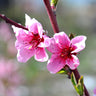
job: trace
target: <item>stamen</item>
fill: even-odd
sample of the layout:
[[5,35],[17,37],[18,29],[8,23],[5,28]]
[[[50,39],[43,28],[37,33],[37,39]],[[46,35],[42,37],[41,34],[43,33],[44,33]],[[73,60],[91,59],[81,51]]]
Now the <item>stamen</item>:
[[32,44],[31,46],[27,49],[31,49],[32,48]]
[[42,38],[44,37],[40,38],[39,34],[33,34],[32,39],[29,43],[33,45],[28,48],[31,49],[32,47],[36,47],[41,43],[39,42],[44,42],[44,38]]

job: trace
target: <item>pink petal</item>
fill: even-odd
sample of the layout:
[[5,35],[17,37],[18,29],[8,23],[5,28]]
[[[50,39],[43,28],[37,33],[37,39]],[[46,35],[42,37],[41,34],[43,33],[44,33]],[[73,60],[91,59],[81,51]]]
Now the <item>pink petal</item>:
[[14,33],[16,33],[20,30],[22,29],[17,27],[16,28],[13,24],[12,26]]
[[65,65],[65,63],[64,59],[63,59],[59,56],[58,56],[55,54],[56,55],[52,55],[50,60],[48,62],[47,68],[50,72],[54,74],[60,71]]
[[31,49],[29,50],[30,49],[20,48],[22,49],[18,49],[18,51],[17,58],[19,62],[24,62],[25,63],[26,62],[34,55],[35,51]]
[[51,40],[49,37],[45,36],[43,36],[44,40],[44,42],[42,42],[37,46],[40,47],[49,47]]
[[78,52],[84,49],[85,47],[86,36],[78,36],[74,38],[71,40],[72,45],[75,45],[77,47],[74,51],[74,52]]
[[54,38],[56,42],[57,43],[62,47],[69,47],[70,43],[70,39],[69,38],[66,34],[67,33],[61,32],[60,33],[56,33],[54,36]]
[[33,44],[31,44],[27,41],[21,42],[17,40],[16,39],[15,46],[18,50],[19,49],[23,48],[28,49],[28,50],[33,48],[32,45]]
[[48,56],[44,48],[38,48],[36,49],[35,58],[36,60],[42,62],[44,62],[48,60]]
[[25,16],[25,25],[28,29],[28,26],[32,24],[31,20],[33,20],[29,17],[31,16],[28,16],[26,13]]
[[25,46],[24,45],[24,44],[20,42],[17,40],[16,39],[15,46],[18,50],[19,49]]
[[40,36],[41,37],[42,37],[43,29],[42,25],[34,18],[32,20],[26,13],[25,15],[25,23],[26,27],[30,30],[29,31],[34,33],[35,34],[39,34]]
[[38,31],[40,38],[42,38],[43,30],[43,28],[41,24],[39,22],[38,24]]
[[51,38],[50,41],[50,45],[51,46],[47,47],[47,50],[51,52],[52,53],[60,53],[60,49],[61,50],[58,45],[59,44],[55,42],[54,38]]
[[74,55],[72,55],[72,58],[68,58],[66,61],[66,64],[73,70],[77,68],[79,64],[79,59]]
[[93,92],[96,96],[96,88],[94,88]]
[[15,33],[15,35],[18,41],[25,41],[23,40],[27,41],[31,39],[32,37],[31,38],[32,34],[31,33],[31,37],[29,33],[28,35],[28,32],[20,28],[18,28],[14,26],[13,25],[13,29]]
[[35,34],[38,34],[38,28],[37,23],[35,23],[31,25],[29,30]]
[[35,34],[39,34],[42,39],[43,29],[43,28],[41,24],[34,18],[31,20],[32,24],[30,25],[28,25],[28,27],[29,31],[34,33]]
[[[18,39],[16,40],[15,45],[17,49],[22,47],[26,47],[27,49],[29,49],[29,46],[33,45],[31,43],[29,43],[32,40],[33,37],[32,34],[31,35],[30,34],[26,34],[24,31],[20,31],[20,32],[18,32],[18,34],[16,38]],[[27,47],[28,47],[28,48]]]

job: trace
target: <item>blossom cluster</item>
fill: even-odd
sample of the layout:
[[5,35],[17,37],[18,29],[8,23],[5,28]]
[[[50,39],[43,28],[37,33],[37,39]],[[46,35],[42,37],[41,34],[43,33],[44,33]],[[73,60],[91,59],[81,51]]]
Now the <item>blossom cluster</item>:
[[[65,67],[65,65],[69,66],[69,68],[73,70],[77,68],[79,64],[79,60],[77,56],[78,52],[82,51],[85,47],[86,36],[77,36],[71,40],[70,39],[65,32],[61,32],[54,34],[55,35],[51,38],[48,37],[44,32],[44,30],[40,22],[33,18],[32,20],[26,13],[25,15],[25,27],[29,29],[27,30],[23,30],[25,29],[14,27],[16,26],[12,26],[17,40],[16,39],[15,45],[18,51],[17,56],[18,61],[21,62],[27,62],[33,55],[35,58],[35,60],[42,62],[48,61],[47,69],[52,73],[56,73],[61,70],[61,69]],[[50,52],[52,53],[52,55],[50,59],[48,59],[48,54],[46,53],[45,48]]]
[[15,62],[11,60],[6,60],[3,58],[4,59],[0,59],[0,96],[17,96],[17,94],[20,94],[16,92],[16,91],[21,84],[22,76],[19,72],[17,72],[19,68],[19,65],[18,67],[16,63],[15,65]]
[[96,86],[93,91],[94,95],[93,93],[93,96],[96,96]]

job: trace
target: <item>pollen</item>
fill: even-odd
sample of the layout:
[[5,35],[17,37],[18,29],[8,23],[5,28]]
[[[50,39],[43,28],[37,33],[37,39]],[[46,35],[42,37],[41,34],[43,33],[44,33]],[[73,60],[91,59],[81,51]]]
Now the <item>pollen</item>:
[[27,49],[31,49],[32,48],[32,44],[31,46]]
[[64,57],[64,54],[61,54],[61,57]]

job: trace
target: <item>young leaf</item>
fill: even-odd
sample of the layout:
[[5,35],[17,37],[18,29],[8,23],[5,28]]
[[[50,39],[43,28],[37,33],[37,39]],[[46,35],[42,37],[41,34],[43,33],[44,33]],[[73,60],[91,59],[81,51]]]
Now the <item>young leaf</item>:
[[76,87],[76,82],[75,77],[73,71],[71,74],[71,80],[74,87]]
[[80,84],[80,88],[79,92],[80,90],[80,95],[82,96],[83,94],[84,89],[83,84],[83,76],[81,76],[78,83]]
[[70,40],[76,36],[72,33],[70,33],[69,36]]
[[60,74],[67,74],[67,72],[64,68],[62,69],[57,73]]
[[84,87],[83,86],[83,77],[82,75],[78,81],[78,85],[76,82],[76,81],[73,71],[71,75],[71,80],[74,87],[77,93],[81,96],[83,96]]
[[51,5],[54,5],[56,8],[56,6],[58,2],[58,0],[51,0]]
[[58,1],[59,0],[51,0],[51,6],[52,10],[56,16],[56,8]]

